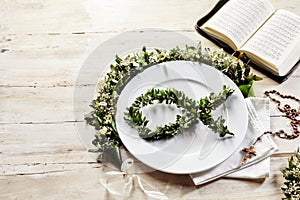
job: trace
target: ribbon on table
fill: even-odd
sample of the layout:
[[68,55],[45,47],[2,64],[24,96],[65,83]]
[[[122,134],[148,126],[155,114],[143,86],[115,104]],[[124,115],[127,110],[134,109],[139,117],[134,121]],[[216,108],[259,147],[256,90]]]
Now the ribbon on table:
[[[134,189],[135,182],[136,182],[138,187],[143,191],[146,196],[156,199],[166,200],[169,198],[163,193],[158,191],[149,183],[141,178],[138,174],[139,173],[131,173],[130,170],[134,165],[134,161],[132,158],[128,158],[122,163],[121,167],[121,171],[110,171],[105,173],[105,177],[100,179],[100,182],[103,187],[111,194],[119,197],[126,198],[130,197]],[[120,175],[123,175],[123,179],[121,181],[120,179]],[[147,189],[144,187],[148,187]]]

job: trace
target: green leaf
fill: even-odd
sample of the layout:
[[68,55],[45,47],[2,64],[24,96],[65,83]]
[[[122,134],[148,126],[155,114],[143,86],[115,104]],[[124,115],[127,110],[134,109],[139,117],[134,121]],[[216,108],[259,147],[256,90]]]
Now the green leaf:
[[113,148],[105,149],[105,151],[103,153],[103,158],[106,162],[110,162],[120,169],[121,169],[121,167],[122,161],[119,147],[115,147]]
[[114,118],[111,122],[111,123],[113,130],[115,130],[117,132],[116,124]]
[[119,64],[122,62],[122,59],[117,55],[116,56],[115,61],[118,65]]
[[88,152],[95,153],[101,152],[98,150],[100,149],[89,149]]
[[252,79],[248,84],[240,85],[239,88],[242,93],[244,97],[248,97],[255,96],[253,86],[254,88],[253,84],[254,82]]
[[88,122],[92,120],[93,118],[94,111],[91,112],[84,115],[84,119]]

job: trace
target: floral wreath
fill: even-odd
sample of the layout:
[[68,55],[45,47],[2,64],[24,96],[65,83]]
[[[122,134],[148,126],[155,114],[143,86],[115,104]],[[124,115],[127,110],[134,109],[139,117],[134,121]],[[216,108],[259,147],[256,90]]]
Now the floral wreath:
[[[203,48],[200,43],[196,46],[187,46],[183,49],[177,47],[170,50],[156,49],[149,51],[143,46],[142,51],[128,55],[123,59],[116,55],[115,63],[110,65],[110,71],[106,73],[104,79],[100,82],[97,97],[90,103],[93,110],[84,117],[87,123],[95,127],[98,132],[92,142],[96,148],[88,151],[100,153],[97,160],[101,161],[105,152],[110,152],[114,151],[113,155],[118,155],[117,151],[122,144],[116,128],[115,117],[116,110],[115,106],[119,95],[124,87],[134,75],[141,72],[151,66],[160,63],[171,61],[182,60],[208,64],[227,75],[239,88],[244,96],[244,97],[253,96],[253,83],[257,80],[261,80],[261,78],[254,74],[250,73],[250,66],[240,60],[228,54],[222,50],[217,51],[213,51],[208,48]],[[115,158],[116,165],[120,167],[120,158]]]

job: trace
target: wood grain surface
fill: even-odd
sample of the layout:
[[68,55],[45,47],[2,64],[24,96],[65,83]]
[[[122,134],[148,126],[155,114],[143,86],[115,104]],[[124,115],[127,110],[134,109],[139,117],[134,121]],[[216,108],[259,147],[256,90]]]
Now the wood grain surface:
[[[163,29],[167,31],[180,33],[195,42],[201,42],[205,46],[214,49],[219,48],[195,32],[194,25],[197,20],[211,9],[216,1],[195,0],[185,1],[179,0],[153,1],[138,0],[2,0],[0,4],[0,188],[0,199],[120,199],[109,194],[100,183],[99,179],[105,175],[105,167],[95,161],[95,156],[88,153],[80,138],[77,130],[77,126],[85,126],[85,122],[79,116],[89,111],[87,106],[92,99],[82,98],[82,106],[74,107],[74,90],[78,87],[92,91],[96,86],[95,82],[88,80],[80,83],[76,82],[81,69],[88,56],[102,43],[124,32],[138,29],[151,28]],[[270,177],[263,180],[249,180],[221,179],[202,186],[194,186],[188,175],[173,175],[156,171],[141,175],[142,179],[148,180],[159,191],[163,192],[171,199],[237,199],[256,199],[273,200],[282,198],[280,187],[284,184],[280,169],[286,166],[288,157],[296,150],[300,143],[300,139],[289,141],[276,138],[275,142],[279,145],[279,151],[271,157],[271,170]],[[279,84],[254,69],[253,72],[262,76],[263,80],[255,83],[255,92],[257,96],[263,96],[264,91],[270,89],[276,89],[284,93],[300,96],[299,84],[300,80],[299,68],[286,82]],[[271,130],[285,129],[289,130],[287,121],[272,105]],[[300,15],[300,1],[270,0],[276,9],[283,8]],[[143,192],[135,185],[136,189],[129,199],[145,199]],[[97,72],[86,72],[87,77],[91,74],[96,74],[99,78],[105,71],[105,66],[101,66]],[[176,40],[169,45],[177,46]]]

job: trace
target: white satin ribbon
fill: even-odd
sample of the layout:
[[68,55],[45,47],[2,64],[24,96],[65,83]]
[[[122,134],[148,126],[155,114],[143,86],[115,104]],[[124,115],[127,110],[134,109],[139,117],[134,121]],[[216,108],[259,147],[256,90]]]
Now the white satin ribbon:
[[[102,186],[106,188],[106,189],[109,193],[110,194],[120,197],[124,199],[129,198],[132,194],[134,190],[134,186],[137,184],[138,187],[143,191],[145,195],[151,198],[165,200],[169,199],[166,195],[158,191],[156,191],[154,187],[146,181],[141,178],[137,173],[130,173],[130,169],[132,168],[134,164],[134,160],[132,158],[128,158],[122,163],[121,167],[121,171],[113,171],[107,172],[105,173],[106,177],[100,179],[100,182]],[[123,175],[122,179],[119,175]],[[147,189],[144,187],[148,187]]]

